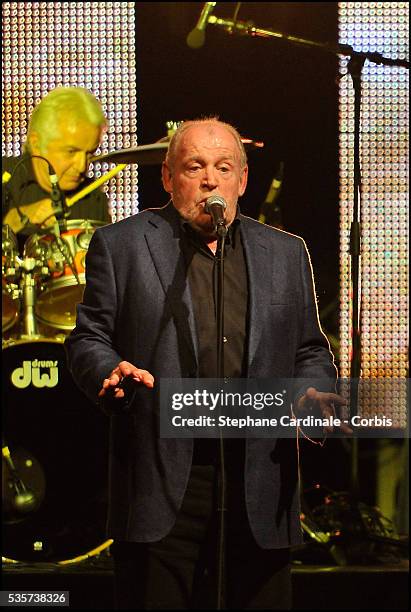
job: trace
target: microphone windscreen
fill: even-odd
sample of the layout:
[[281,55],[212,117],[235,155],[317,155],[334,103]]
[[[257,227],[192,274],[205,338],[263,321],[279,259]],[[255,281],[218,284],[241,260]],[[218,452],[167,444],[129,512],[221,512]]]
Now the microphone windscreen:
[[193,49],[201,48],[204,44],[205,40],[205,33],[204,31],[197,28],[194,28],[188,35],[186,41],[188,46]]
[[37,501],[33,493],[28,491],[19,494],[15,497],[14,501],[14,505],[17,511],[23,513],[27,513],[33,511],[37,505]]

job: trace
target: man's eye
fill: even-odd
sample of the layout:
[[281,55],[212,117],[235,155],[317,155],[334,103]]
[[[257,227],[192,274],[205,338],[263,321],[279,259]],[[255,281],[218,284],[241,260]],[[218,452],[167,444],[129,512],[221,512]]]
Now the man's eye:
[[219,168],[220,172],[225,173],[230,171],[230,168],[226,166],[222,166]]

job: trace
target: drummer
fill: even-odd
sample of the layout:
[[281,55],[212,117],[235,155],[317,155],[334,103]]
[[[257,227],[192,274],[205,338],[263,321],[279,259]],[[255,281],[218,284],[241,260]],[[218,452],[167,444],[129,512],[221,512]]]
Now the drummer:
[[[12,230],[23,238],[43,228],[54,224],[57,216],[62,218],[59,208],[55,208],[51,199],[50,163],[58,178],[58,184],[63,194],[63,200],[71,198],[91,182],[86,176],[91,159],[100,143],[107,126],[107,122],[100,103],[88,90],[81,87],[59,87],[48,93],[35,108],[29,121],[27,137],[22,155],[18,157],[3,157],[3,179],[2,208],[3,224],[8,224]],[[109,223],[111,220],[106,196],[101,190],[95,189],[65,210],[65,218],[98,220]],[[42,156],[44,160],[34,156]]]

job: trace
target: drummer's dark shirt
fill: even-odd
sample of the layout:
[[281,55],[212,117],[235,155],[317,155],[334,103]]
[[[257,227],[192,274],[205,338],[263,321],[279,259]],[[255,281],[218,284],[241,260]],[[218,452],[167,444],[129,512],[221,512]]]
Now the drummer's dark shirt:
[[[50,194],[41,187],[36,180],[29,154],[25,153],[18,157],[2,157],[2,169],[3,177],[5,172],[12,174],[12,178],[2,186],[2,216],[3,220],[9,210],[18,206],[24,206],[50,197]],[[109,213],[107,196],[100,189],[96,189],[69,208],[68,219],[87,219],[110,223],[111,219]],[[92,182],[90,179],[85,179],[77,190],[64,193],[68,199]],[[18,235],[27,236],[37,231],[36,226],[30,226],[20,231]],[[23,162],[16,168],[21,160]]]

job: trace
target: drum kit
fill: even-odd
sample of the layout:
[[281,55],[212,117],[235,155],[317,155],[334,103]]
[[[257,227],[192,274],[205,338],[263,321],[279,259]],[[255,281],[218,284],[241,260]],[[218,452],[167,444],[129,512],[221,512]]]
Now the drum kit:
[[[105,417],[78,389],[67,368],[63,343],[66,336],[75,326],[77,304],[81,302],[85,283],[85,259],[93,232],[104,223],[89,219],[63,219],[44,229],[39,228],[25,240],[22,254],[19,253],[17,237],[7,224],[2,227],[2,239],[3,431],[2,457],[3,487],[3,559],[9,562],[48,562],[67,563],[86,558],[110,545],[111,541],[104,542],[104,524],[105,520],[108,429]],[[129,163],[157,164],[162,162],[166,153],[169,137],[152,144],[115,152],[95,158],[92,162],[115,162],[117,171]],[[244,139],[247,148],[259,148],[264,144]],[[105,181],[103,177],[86,189],[95,188]],[[113,174],[113,170],[105,175],[107,181]]]
[[91,551],[104,540],[104,518],[107,442],[107,425],[98,411],[77,388],[67,368],[63,343],[67,333],[75,326],[76,306],[81,300],[85,282],[85,257],[93,232],[103,223],[87,219],[73,220],[60,220],[53,226],[32,234],[26,240],[20,257],[17,238],[8,225],[2,227],[3,248],[2,252],[3,414],[3,532],[3,553],[6,559],[25,561],[61,561],[78,557],[78,542]]

